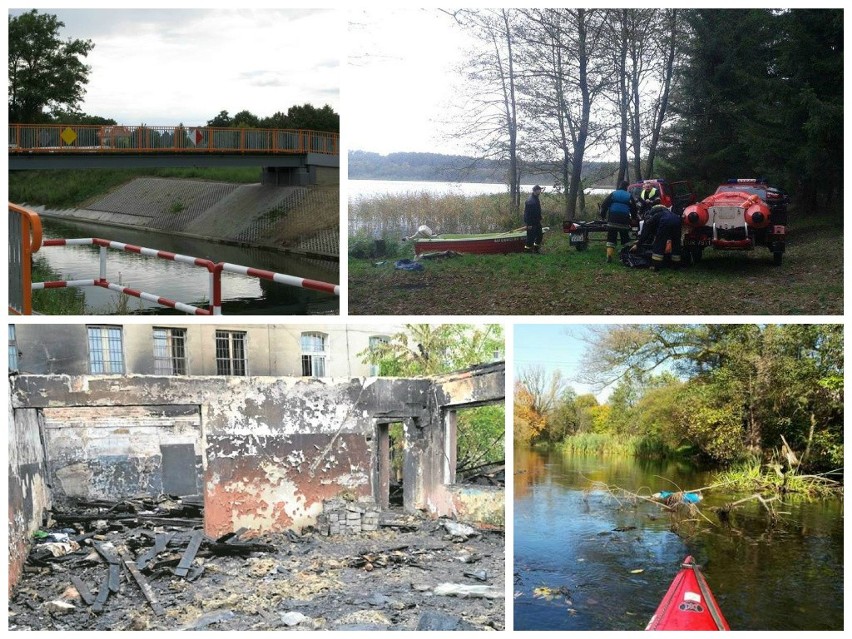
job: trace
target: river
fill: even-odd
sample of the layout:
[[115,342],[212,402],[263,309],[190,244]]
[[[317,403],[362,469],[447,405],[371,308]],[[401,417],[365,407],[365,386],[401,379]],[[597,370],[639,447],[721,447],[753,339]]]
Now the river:
[[[516,630],[642,630],[653,614],[685,555],[692,554],[700,565],[732,630],[843,630],[843,522],[841,499],[810,502],[787,500],[780,525],[771,526],[762,506],[752,501],[732,512],[730,526],[721,526],[711,508],[740,496],[709,491],[700,508],[714,524],[701,520],[683,523],[673,532],[671,519],[658,505],[640,501],[634,505],[592,485],[592,480],[636,492],[672,489],[663,476],[686,490],[710,485],[709,474],[679,462],[644,462],[626,458],[574,456],[570,454],[516,448],[514,488],[515,587],[514,626]],[[534,596],[534,590],[543,586],[561,593],[552,598]]]
[[[213,242],[154,232],[62,221],[43,217],[44,237],[48,239],[98,237],[208,259],[217,262],[228,262],[323,281],[338,282],[338,266],[336,262],[302,259],[273,250],[232,246]],[[206,270],[170,261],[109,249],[107,253],[107,277],[110,281],[160,296],[199,306],[208,306],[208,274]],[[222,273],[223,314],[284,315],[334,314],[339,311],[339,298],[322,293],[228,273]],[[99,249],[91,246],[68,247],[44,247],[36,254],[64,279],[91,279],[99,277]],[[116,312],[119,294],[100,287],[84,287],[86,313],[109,314]],[[136,313],[176,313],[172,310],[135,298],[130,298],[128,311]]]

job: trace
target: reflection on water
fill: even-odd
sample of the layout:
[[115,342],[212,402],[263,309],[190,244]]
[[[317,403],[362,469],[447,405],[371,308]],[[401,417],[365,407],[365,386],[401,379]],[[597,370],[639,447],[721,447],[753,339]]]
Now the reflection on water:
[[[328,282],[338,282],[338,263],[304,259],[265,249],[238,247],[159,233],[64,222],[43,218],[45,239],[98,237],[220,262],[228,262]],[[206,269],[115,250],[108,250],[107,265],[107,280],[150,293],[202,307],[208,306],[209,275]],[[339,299],[322,293],[223,272],[222,280],[223,314],[270,314],[293,315],[338,313]],[[99,277],[99,248],[90,246],[44,247],[38,252],[63,279],[91,279]],[[118,294],[99,287],[84,287],[87,312],[96,314],[116,312]],[[132,297],[128,303],[128,312],[175,312]]]
[[[671,519],[658,506],[645,502],[631,503],[592,481],[643,493],[671,489],[670,480],[686,490],[710,485],[709,475],[682,463],[643,462],[622,458],[579,457],[566,454],[515,449],[515,630],[642,630],[654,612],[684,557],[691,553],[705,569],[706,576],[733,630],[814,630],[843,628],[843,525],[840,499],[811,503],[795,501],[786,505],[782,524],[772,527],[760,505],[752,501],[735,510],[729,525],[721,525],[711,509],[740,497],[711,490],[700,508],[712,522],[699,518],[681,523],[674,533]],[[535,588],[565,589],[563,594],[552,599],[534,597]]]

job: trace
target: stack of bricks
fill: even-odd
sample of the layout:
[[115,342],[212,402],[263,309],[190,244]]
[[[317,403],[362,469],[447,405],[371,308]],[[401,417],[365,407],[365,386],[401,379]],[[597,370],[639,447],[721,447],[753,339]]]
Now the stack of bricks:
[[317,517],[317,528],[321,535],[348,535],[356,534],[378,530],[380,508],[373,502],[352,502],[339,499],[334,499],[323,502],[323,513]]

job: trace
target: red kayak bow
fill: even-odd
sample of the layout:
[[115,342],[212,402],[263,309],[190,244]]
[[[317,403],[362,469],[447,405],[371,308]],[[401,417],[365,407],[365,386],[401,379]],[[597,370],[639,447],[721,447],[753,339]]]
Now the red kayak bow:
[[645,630],[710,630],[729,631],[730,627],[722,614],[714,597],[703,575],[691,556],[686,556],[679,571]]

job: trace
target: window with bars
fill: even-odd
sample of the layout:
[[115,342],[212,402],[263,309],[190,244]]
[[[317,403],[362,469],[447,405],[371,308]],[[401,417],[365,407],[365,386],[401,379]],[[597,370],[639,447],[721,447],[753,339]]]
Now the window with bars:
[[187,375],[186,339],[186,329],[178,328],[153,327],[153,336],[155,375]]
[[124,374],[123,340],[122,328],[113,326],[87,326],[88,336],[89,362],[89,373],[94,374]]
[[8,326],[8,342],[9,372],[16,372],[19,370],[18,355],[19,355],[16,338],[16,327],[13,323]]
[[[372,353],[378,349],[382,344],[389,344],[390,338],[386,336],[371,336],[369,339],[369,351]],[[380,375],[380,363],[370,364],[369,375],[372,376],[376,376]]]
[[216,330],[216,353],[217,375],[223,375],[246,376],[247,372],[246,349],[246,332]]
[[302,376],[311,377],[326,377],[326,357],[327,335],[315,332],[309,332],[301,334],[302,366]]

